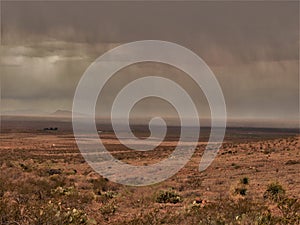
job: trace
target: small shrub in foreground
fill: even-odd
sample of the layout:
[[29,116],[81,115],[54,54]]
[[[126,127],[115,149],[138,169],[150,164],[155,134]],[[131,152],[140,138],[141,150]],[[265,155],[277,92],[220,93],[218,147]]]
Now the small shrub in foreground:
[[241,195],[241,196],[245,196],[247,191],[247,189],[245,188],[236,188],[235,191],[235,193]]
[[161,203],[171,203],[175,204],[181,202],[182,200],[180,196],[173,191],[160,191],[157,196],[156,198],[156,202]]
[[249,184],[249,180],[248,177],[245,177],[241,179],[241,183],[246,185]]
[[276,182],[277,183],[272,183],[268,185],[267,189],[264,194],[264,198],[269,199],[276,201],[278,201],[282,199],[285,195],[285,190],[280,184]]

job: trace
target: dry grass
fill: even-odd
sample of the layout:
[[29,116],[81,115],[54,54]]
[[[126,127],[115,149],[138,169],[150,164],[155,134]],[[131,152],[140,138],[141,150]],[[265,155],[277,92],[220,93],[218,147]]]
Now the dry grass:
[[[198,150],[192,159],[179,173],[162,183],[150,186],[137,188],[119,185],[111,182],[92,171],[82,158],[69,134],[42,134],[8,133],[2,135],[2,139],[0,155],[0,225],[17,224],[27,225],[94,224],[128,224],[132,225],[145,224],[300,224],[300,184],[299,173],[300,165],[297,160],[299,156],[299,136],[263,138],[259,140],[236,139],[232,136],[223,146],[214,162],[206,172],[198,173],[197,168],[204,147],[200,145]],[[160,159],[159,155],[153,155],[151,159],[139,158],[139,163],[145,163],[149,164]],[[56,147],[51,147],[54,142]]]

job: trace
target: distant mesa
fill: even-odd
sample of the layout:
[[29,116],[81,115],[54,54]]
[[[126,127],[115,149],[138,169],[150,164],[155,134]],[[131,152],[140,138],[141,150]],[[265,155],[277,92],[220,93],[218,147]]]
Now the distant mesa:
[[58,110],[56,111],[52,113],[51,112],[51,116],[64,117],[71,117],[72,115],[72,111],[64,110]]
[[[50,114],[51,117],[66,117],[71,118],[72,116],[72,111],[66,110],[60,110],[60,109]],[[77,118],[77,116],[80,117],[84,116],[84,114],[78,113],[75,112],[74,114]]]

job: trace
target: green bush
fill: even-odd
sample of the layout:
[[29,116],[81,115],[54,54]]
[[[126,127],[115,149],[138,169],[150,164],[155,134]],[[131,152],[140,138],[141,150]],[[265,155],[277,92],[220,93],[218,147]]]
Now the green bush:
[[175,204],[181,202],[182,200],[180,196],[173,191],[160,191],[157,196],[156,198],[156,202],[161,203],[171,203]]

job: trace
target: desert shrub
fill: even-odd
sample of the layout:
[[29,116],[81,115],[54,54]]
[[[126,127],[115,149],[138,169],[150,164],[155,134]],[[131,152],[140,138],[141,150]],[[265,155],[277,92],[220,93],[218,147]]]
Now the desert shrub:
[[66,183],[68,182],[66,176],[62,174],[58,175],[60,174],[55,174],[51,176],[50,175],[49,179],[52,183],[53,184],[52,187],[55,188],[60,186],[62,187],[68,184]]
[[77,225],[81,224],[82,225],[86,225],[91,224],[90,220],[86,214],[83,211],[76,208],[64,208],[60,202],[56,203],[54,203],[50,201],[49,203],[38,210],[34,220],[36,225],[41,224],[45,225],[49,224],[50,225],[54,224],[61,225],[69,225],[67,224]]
[[279,183],[275,182],[276,183],[272,183],[268,185],[267,189],[264,194],[264,198],[269,199],[276,201],[278,201],[282,199],[285,195],[285,190]]
[[298,199],[294,198],[287,198],[287,197],[278,202],[277,206],[281,212],[282,213],[282,217],[280,219],[281,223],[286,224],[300,224],[300,204]]
[[72,187],[58,187],[55,189],[53,189],[51,193],[52,193],[54,199],[58,199],[64,202],[64,206],[70,208],[75,208],[84,209],[86,205],[92,202],[94,198],[94,195],[90,192],[79,192],[75,187],[71,186]]
[[96,179],[92,179],[91,178],[90,183],[92,183],[94,192],[96,193],[94,194],[101,194],[101,192],[109,190],[108,189],[108,180],[104,178],[100,177],[102,178]]
[[248,183],[249,185],[249,181],[248,177],[245,177],[241,179],[241,184],[247,185]]
[[180,196],[173,191],[160,191],[156,197],[156,202],[161,203],[171,203],[175,204],[181,202],[182,200]]
[[101,214],[105,220],[108,220],[110,216],[114,215],[116,211],[117,208],[114,202],[110,202],[112,203],[105,204],[100,207],[100,209],[99,209]]
[[85,213],[82,211],[75,208],[71,209],[73,210],[69,209],[63,214],[63,219],[65,224],[88,224],[88,219]]
[[108,192],[103,192],[99,193],[96,199],[103,203],[106,203],[112,199],[116,197],[117,197],[118,193],[119,192],[110,191],[106,191]]
[[32,168],[30,166],[23,163],[21,163],[19,164],[23,171],[26,172],[31,172],[32,170]]
[[106,204],[101,207],[100,210],[101,214],[104,215],[111,215],[115,213],[117,207],[113,204],[111,202],[110,204]]
[[61,169],[50,169],[45,172],[51,176],[52,175],[59,174],[57,175],[61,174],[62,174],[62,173]]
[[277,206],[281,213],[281,216],[276,217],[278,224],[300,224],[300,203],[298,199],[294,198],[290,198],[286,196],[286,192],[284,188],[278,183],[276,182],[277,183],[273,183],[269,184],[267,189],[264,194],[264,198],[269,199],[275,202]]
[[68,187],[64,188],[59,186],[59,187],[56,188],[51,190],[51,193],[55,195],[56,194],[62,195],[66,195],[68,196],[74,194],[75,194],[75,188],[71,186],[72,187]]
[[235,194],[240,194],[238,195],[245,196],[246,195],[247,189],[245,188],[236,188],[235,190]]

